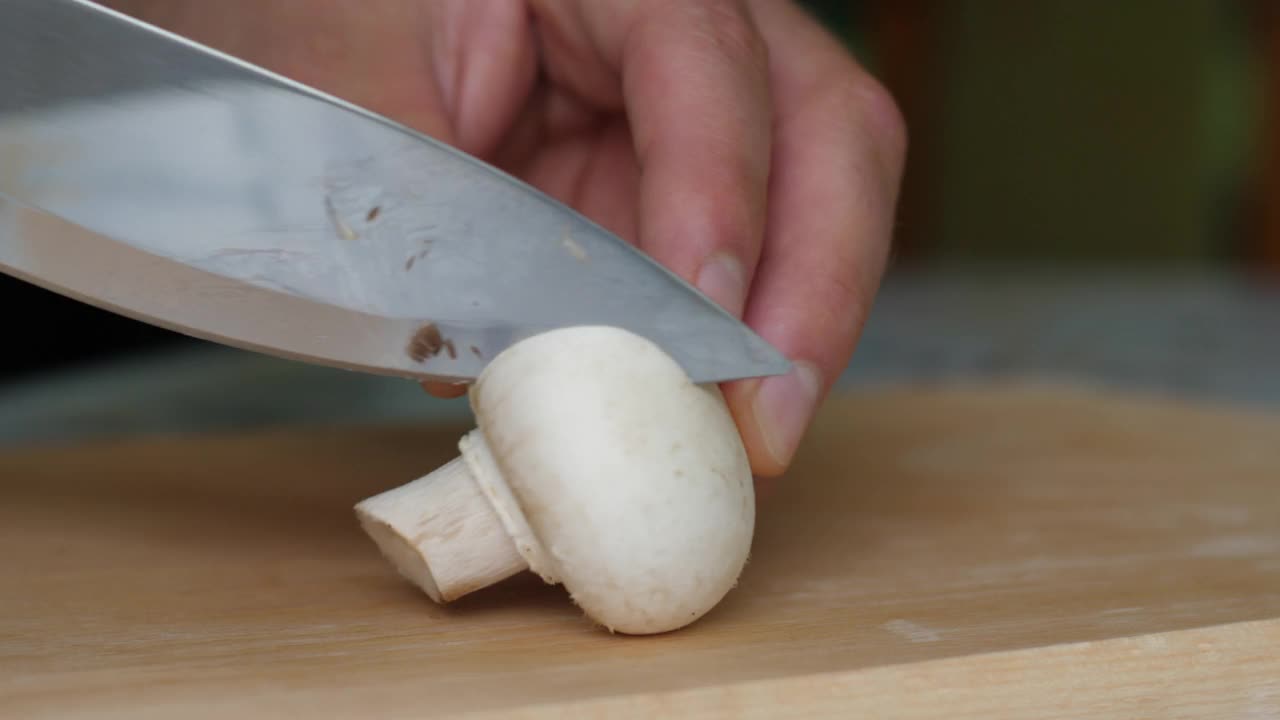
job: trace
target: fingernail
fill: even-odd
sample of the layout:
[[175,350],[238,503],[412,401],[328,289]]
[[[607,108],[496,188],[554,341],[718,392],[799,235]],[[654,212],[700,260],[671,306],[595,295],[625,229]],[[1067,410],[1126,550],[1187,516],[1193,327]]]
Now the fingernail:
[[742,265],[736,258],[724,253],[718,253],[707,260],[700,269],[696,281],[698,289],[719,305],[736,316],[741,316],[746,296],[746,279]]
[[787,375],[768,377],[762,383],[753,402],[753,411],[766,448],[780,466],[789,464],[815,411],[821,390],[821,377],[817,368],[807,363],[793,362],[792,370]]

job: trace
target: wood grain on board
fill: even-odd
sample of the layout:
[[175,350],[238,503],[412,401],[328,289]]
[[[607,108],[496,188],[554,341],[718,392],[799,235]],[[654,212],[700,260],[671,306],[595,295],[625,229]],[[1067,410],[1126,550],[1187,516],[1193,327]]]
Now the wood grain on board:
[[449,459],[462,428],[309,428],[237,435],[148,438],[0,454],[0,717],[334,716],[431,717],[519,710],[524,716],[775,717],[780,705],[821,716],[988,718],[1010,716],[1111,717],[1280,716],[1280,418],[1078,389],[1026,386],[973,388],[889,389],[842,395],[828,403],[789,477],[770,486],[762,499],[754,553],[740,586],[702,622],[667,636],[613,637],[586,624],[560,590],[523,576],[442,609],[398,578],[357,527],[350,506],[367,495],[411,479]]

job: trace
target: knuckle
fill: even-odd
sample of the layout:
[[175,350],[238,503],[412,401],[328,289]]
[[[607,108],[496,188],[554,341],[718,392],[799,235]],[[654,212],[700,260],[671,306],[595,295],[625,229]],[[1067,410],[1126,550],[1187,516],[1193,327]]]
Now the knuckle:
[[908,130],[905,117],[892,93],[876,78],[856,66],[853,70],[846,70],[832,77],[819,92],[819,97],[828,104],[830,110],[843,119],[845,123],[862,133],[869,134],[875,145],[880,150],[888,170],[900,164],[906,153],[908,140]]
[[767,70],[767,45],[755,25],[743,0],[702,0],[698,2],[673,1],[666,4],[671,11],[668,16],[672,22],[681,26],[683,31],[698,32],[707,42],[707,46],[734,64],[762,72]]
[[[846,138],[861,138],[868,142],[854,144],[860,148],[869,143],[877,168],[859,168],[865,170],[879,169],[881,175],[895,183],[902,173],[909,141],[907,121],[896,99],[888,88],[850,57],[833,64],[817,75],[806,90],[800,107],[791,111],[796,115],[813,114],[826,118],[825,126]],[[860,159],[859,164],[864,164],[867,159]]]
[[884,86],[868,76],[843,74],[828,82],[820,84],[810,97],[810,113],[822,120],[814,120],[814,126],[829,134],[818,141],[843,150],[831,159],[839,163],[844,175],[858,191],[852,202],[873,217],[877,217],[894,204],[905,166],[907,135],[906,123],[893,97]]
[[767,45],[751,19],[742,2],[734,0],[718,0],[713,2],[708,2],[705,6],[710,28],[717,43],[727,56],[749,63],[762,70],[767,67]]
[[891,91],[876,78],[861,71],[853,82],[852,92],[857,98],[861,114],[872,132],[876,135],[877,145],[887,150],[893,156],[895,165],[906,155],[909,139],[909,133],[906,118]]

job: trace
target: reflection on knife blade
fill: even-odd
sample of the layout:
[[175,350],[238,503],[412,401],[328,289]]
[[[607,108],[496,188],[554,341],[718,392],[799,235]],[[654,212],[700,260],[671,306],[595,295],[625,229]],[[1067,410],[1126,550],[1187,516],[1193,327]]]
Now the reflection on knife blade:
[[622,327],[658,342],[698,383],[785,372],[788,361],[747,327],[642,253],[560,203],[468,155],[356,107],[81,0],[9,0],[0,7],[0,157],[24,159],[0,173],[0,270],[90,303],[188,334],[280,356],[374,373],[438,380],[472,380],[492,357],[515,340],[566,325],[606,324]]

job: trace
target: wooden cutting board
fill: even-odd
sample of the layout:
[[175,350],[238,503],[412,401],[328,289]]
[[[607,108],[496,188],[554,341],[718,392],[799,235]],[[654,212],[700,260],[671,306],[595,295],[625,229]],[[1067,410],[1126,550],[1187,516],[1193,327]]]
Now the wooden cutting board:
[[431,470],[451,456],[461,428],[314,428],[230,436],[174,437],[32,450],[0,456],[0,717],[443,717],[466,713],[527,717],[899,717],[908,718],[1077,717],[1280,717],[1280,418],[1064,388],[992,386],[966,389],[890,389],[838,397],[826,407],[792,473],[762,498],[754,555],[740,586],[705,620],[674,634],[643,638],[609,636],[584,622],[560,590],[524,576],[442,609],[399,579],[358,529],[350,509],[357,500]]

